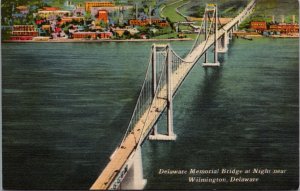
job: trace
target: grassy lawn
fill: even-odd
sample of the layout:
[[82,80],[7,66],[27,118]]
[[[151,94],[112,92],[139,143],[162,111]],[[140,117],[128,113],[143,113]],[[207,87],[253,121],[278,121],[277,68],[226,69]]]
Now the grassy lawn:
[[[180,15],[176,12],[176,8],[183,4],[187,2],[187,0],[183,0],[181,1],[168,1],[168,2],[163,10],[161,14],[165,17],[168,17],[169,18],[171,22],[186,21],[184,17]],[[175,2],[177,3],[174,3]]]
[[173,38],[177,38],[177,33],[168,33],[170,34],[166,34],[158,36],[152,37],[154,39],[166,39]]
[[[153,37],[153,39],[167,39],[174,38],[178,38],[177,33],[170,33],[168,34],[161,35],[159,36]],[[188,38],[196,39],[197,35],[198,34],[185,34],[187,39]]]
[[298,14],[299,16],[299,3],[295,0],[279,0],[281,1],[275,0],[261,0],[257,2],[257,3],[254,14],[253,13],[252,17],[256,17],[260,16],[265,18],[267,21],[271,21],[273,15],[275,16],[275,20],[279,22],[281,21],[281,18],[282,14],[285,18],[286,23],[291,21],[291,17],[292,15],[296,15],[296,21],[300,20],[299,19]]

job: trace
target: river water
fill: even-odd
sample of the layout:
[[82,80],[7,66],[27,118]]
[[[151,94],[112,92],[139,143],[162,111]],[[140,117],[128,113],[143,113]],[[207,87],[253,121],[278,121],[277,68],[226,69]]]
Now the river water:
[[[144,176],[148,181],[146,189],[218,189],[222,188],[243,189],[289,189],[298,187],[298,97],[299,93],[298,39],[272,39],[263,38],[250,41],[235,38],[227,54],[218,56],[223,67],[204,70],[200,61],[194,68],[178,91],[174,100],[174,127],[177,138],[175,142],[146,141],[142,147],[143,157]],[[126,129],[144,78],[148,62],[151,44],[147,42],[140,43],[128,42],[105,42],[101,43],[36,43],[2,44],[2,93],[3,115],[3,183],[5,189],[88,189],[108,162],[108,158],[120,141]],[[182,170],[198,169],[203,170],[217,169],[244,170],[253,168],[287,170],[282,174],[244,174],[240,175],[214,174],[195,175],[203,178],[258,177],[259,182],[251,183],[226,182],[222,183],[189,183],[190,174],[182,175],[159,174],[159,169]],[[172,47],[181,55],[186,55],[193,42],[171,42]],[[157,125],[162,133],[166,127],[166,118],[164,114]]]

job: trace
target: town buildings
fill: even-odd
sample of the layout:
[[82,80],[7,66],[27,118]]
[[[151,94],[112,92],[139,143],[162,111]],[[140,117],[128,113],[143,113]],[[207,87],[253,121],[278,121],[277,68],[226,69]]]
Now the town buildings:
[[259,33],[264,33],[270,32],[274,33],[274,32],[278,34],[282,33],[284,34],[295,33],[299,33],[299,25],[294,23],[270,23],[268,26],[267,22],[263,21],[252,21],[250,25],[250,28],[254,30]]

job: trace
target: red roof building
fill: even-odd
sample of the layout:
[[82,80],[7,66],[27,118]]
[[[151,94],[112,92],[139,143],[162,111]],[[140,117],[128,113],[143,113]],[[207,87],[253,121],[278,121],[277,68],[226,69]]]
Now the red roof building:
[[158,24],[162,27],[164,27],[168,26],[168,25],[167,21],[158,19],[150,19],[152,20],[148,19],[143,20],[131,19],[133,20],[129,20],[129,24],[135,26],[145,26],[151,23],[152,24]]
[[252,21],[251,24],[251,29],[253,29],[257,31],[262,32],[266,30],[267,30],[267,23],[264,21]]
[[110,32],[75,32],[77,33],[73,33],[73,38],[76,39],[97,39],[97,37],[103,39],[107,39],[111,37],[112,35],[112,33]]

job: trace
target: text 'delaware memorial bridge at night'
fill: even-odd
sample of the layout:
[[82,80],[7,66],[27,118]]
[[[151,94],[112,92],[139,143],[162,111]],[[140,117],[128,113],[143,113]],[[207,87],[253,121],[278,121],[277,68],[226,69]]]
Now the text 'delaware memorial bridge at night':
[[[117,189],[143,189],[147,182],[143,176],[143,172],[141,150],[141,146],[145,140],[175,140],[176,136],[173,131],[173,99],[178,89],[193,67],[203,55],[204,57],[203,67],[216,67],[220,66],[218,59],[218,53],[225,53],[233,33],[241,22],[252,13],[257,0],[252,0],[241,13],[224,26],[220,25],[217,8],[217,4],[207,4],[205,10],[203,17],[203,21],[200,27],[199,33],[192,48],[185,58],[182,58],[175,53],[169,45],[154,44],[152,48],[149,63],[144,82],[129,124],[123,139],[111,156],[109,162],[91,187],[90,190]],[[166,135],[158,134],[156,124],[165,109],[167,109],[167,121],[168,123]],[[213,46],[214,48],[214,58],[212,62],[208,62],[208,49]]]

